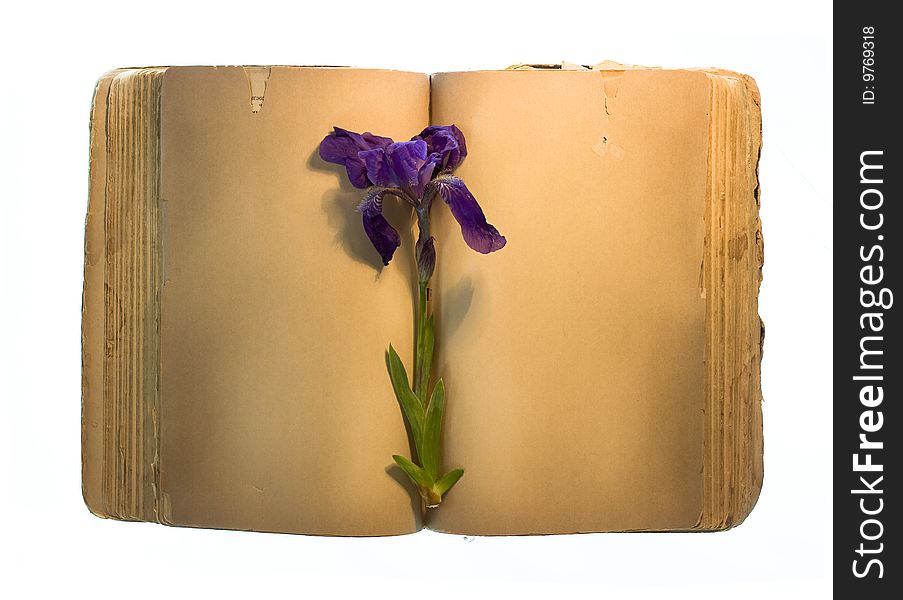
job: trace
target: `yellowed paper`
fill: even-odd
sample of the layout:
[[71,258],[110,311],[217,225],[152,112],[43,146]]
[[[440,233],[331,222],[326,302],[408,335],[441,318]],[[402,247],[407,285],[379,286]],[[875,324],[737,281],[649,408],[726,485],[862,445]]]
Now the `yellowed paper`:
[[[362,192],[350,186],[342,169],[323,162],[316,153],[319,142],[334,125],[404,138],[428,124],[428,77],[402,72],[272,67],[258,113],[253,112],[245,72],[240,68],[171,68],[165,75],[162,102],[162,199],[164,207],[164,278],[162,314],[162,425],[160,441],[163,521],[180,525],[337,535],[387,535],[418,530],[419,505],[390,456],[408,450],[407,438],[382,357],[390,341],[407,357],[411,351],[410,262],[402,252],[392,268],[383,270],[362,229],[356,207]],[[392,211],[394,221],[410,219],[408,211]]]
[[503,250],[486,257],[470,251],[461,240],[457,224],[442,206],[434,214],[439,260],[435,285],[438,299],[438,371],[447,379],[446,466],[465,466],[466,474],[428,524],[443,531],[474,534],[510,534],[693,528],[702,513],[705,302],[700,289],[706,198],[710,87],[703,73],[647,71],[628,72],[519,70],[500,72],[450,73],[432,77],[432,123],[456,123],[467,135],[469,156],[458,172],[509,242]]

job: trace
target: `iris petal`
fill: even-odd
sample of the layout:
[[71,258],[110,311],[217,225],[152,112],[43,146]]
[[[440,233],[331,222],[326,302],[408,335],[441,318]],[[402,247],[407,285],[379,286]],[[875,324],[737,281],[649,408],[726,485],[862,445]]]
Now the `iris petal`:
[[[378,148],[376,147],[384,148],[393,143],[394,142],[391,138],[382,136],[375,135],[369,132],[365,132],[359,136],[360,141],[359,144],[363,144],[363,147],[367,147],[369,149]],[[350,130],[346,133],[354,135]]]
[[358,208],[362,215],[363,227],[368,237],[381,257],[384,265],[388,265],[400,243],[400,237],[398,233],[388,222],[382,214],[382,200],[383,190],[375,190],[370,191],[361,203]]
[[362,151],[358,153],[358,157],[362,160],[366,168],[367,177],[374,185],[386,187],[392,185],[391,175],[385,149],[381,148],[377,148],[372,150]]
[[393,141],[389,138],[374,135],[368,132],[360,134],[334,126],[334,131],[327,135],[319,145],[319,155],[324,161],[345,166],[349,179],[354,187],[365,188],[371,184],[367,175],[367,168],[364,162],[359,156],[359,152],[388,147]]
[[427,144],[429,153],[439,153],[442,157],[443,170],[450,171],[457,167],[467,154],[466,143],[463,133],[454,125],[448,126],[429,126],[413,139],[423,139]]
[[418,175],[418,183],[416,188],[414,191],[418,198],[423,198],[426,187],[433,177],[437,166],[441,166],[442,156],[438,153],[432,153],[427,157],[426,161],[420,168]]
[[432,183],[440,196],[449,206],[453,215],[461,226],[462,234],[467,244],[476,251],[485,254],[498,250],[505,246],[506,240],[493,225],[488,223],[482,210],[474,197],[467,188],[462,180],[456,177],[445,175],[435,179]]
[[427,144],[421,140],[406,142],[396,142],[387,147],[386,152],[392,175],[393,182],[398,186],[409,189],[417,188],[420,181],[419,173],[427,158]]

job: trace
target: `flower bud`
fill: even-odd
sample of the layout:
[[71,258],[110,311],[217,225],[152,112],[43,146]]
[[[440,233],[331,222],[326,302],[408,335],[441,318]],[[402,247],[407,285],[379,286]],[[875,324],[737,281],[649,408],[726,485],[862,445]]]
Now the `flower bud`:
[[436,259],[436,255],[433,237],[429,237],[423,244],[418,240],[416,251],[420,282],[428,282],[432,276],[434,271]]

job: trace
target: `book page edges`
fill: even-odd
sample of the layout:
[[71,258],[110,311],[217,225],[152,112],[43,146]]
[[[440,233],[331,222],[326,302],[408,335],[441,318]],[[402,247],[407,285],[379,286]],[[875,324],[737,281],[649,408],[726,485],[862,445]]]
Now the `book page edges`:
[[696,526],[698,530],[721,530],[740,525],[752,511],[760,493],[764,474],[761,375],[761,366],[764,326],[758,314],[758,296],[764,259],[764,247],[759,213],[760,195],[758,168],[762,139],[762,126],[759,90],[750,76],[722,69],[700,69],[711,81],[712,95],[707,213],[708,230],[702,282],[707,304],[707,329],[706,360],[707,378],[705,458],[704,465],[705,507]]
[[153,208],[156,204],[156,91],[163,69],[117,69],[102,77],[96,89],[91,118],[91,165],[89,207],[86,223],[86,249],[83,312],[83,493],[87,507],[98,516],[126,520],[155,520],[156,506],[153,479],[155,442],[154,432],[157,362],[152,357],[157,344],[153,286],[155,246],[146,242],[156,229]]
[[118,71],[114,70],[103,75],[96,83],[92,103],[89,127],[90,136],[89,197],[85,224],[83,297],[82,302],[82,331],[81,335],[82,359],[82,491],[85,504],[92,513],[100,517],[110,518],[102,500],[102,452],[103,438],[102,415],[102,389],[104,342],[103,335],[103,292],[104,238],[103,218],[105,205],[104,184],[106,176],[106,130],[107,96],[112,79]]

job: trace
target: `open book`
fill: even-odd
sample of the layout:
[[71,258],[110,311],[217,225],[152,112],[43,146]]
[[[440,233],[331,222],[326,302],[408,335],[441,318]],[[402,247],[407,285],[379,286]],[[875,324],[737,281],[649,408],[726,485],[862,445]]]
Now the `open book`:
[[[525,66],[504,70],[435,74],[320,67],[178,67],[117,70],[100,78],[93,103],[83,322],[83,490],[89,510],[104,517],[188,526],[331,535],[391,535],[422,529],[481,535],[641,530],[719,530],[741,522],[757,500],[763,474],[760,375],[762,327],[756,308],[762,261],[757,174],[761,124],[756,85],[748,76],[717,70],[666,70],[605,64],[593,68]],[[444,377],[448,396],[443,445],[444,467],[464,466],[466,474],[424,524],[418,496],[390,456],[409,453],[409,442],[382,358],[390,341],[409,362],[416,278],[410,209],[387,203],[386,216],[402,234],[402,248],[386,270],[359,224],[361,191],[350,186],[342,168],[319,159],[317,145],[334,126],[407,140],[429,124],[456,125],[466,134],[469,154],[457,171],[509,243],[489,258],[467,249],[448,210],[433,210],[433,230],[440,256],[433,284],[438,345],[433,368]]]

